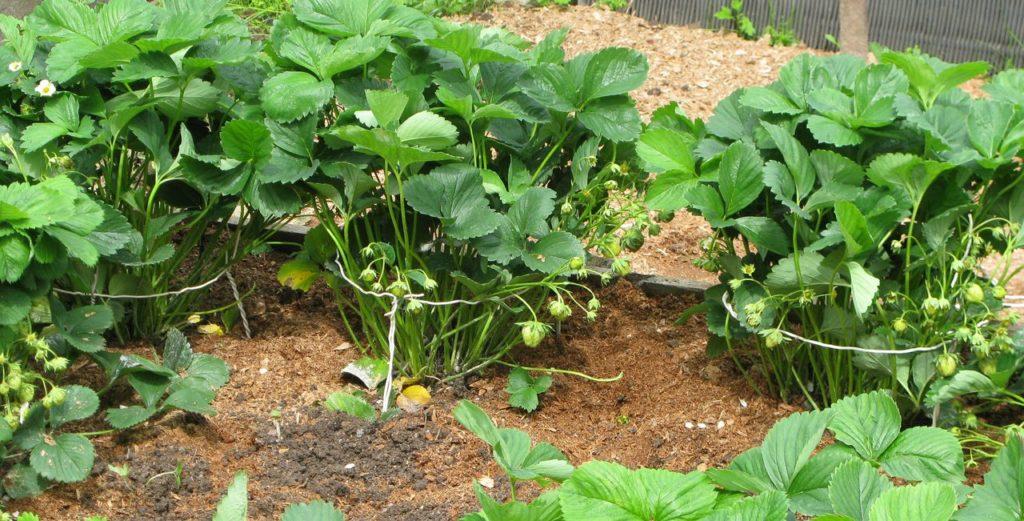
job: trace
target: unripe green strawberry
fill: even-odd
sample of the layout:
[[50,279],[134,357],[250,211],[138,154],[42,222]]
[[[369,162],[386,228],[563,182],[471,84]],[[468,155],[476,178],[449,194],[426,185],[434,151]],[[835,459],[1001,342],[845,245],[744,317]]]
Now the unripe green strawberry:
[[367,268],[362,271],[360,275],[360,279],[365,283],[373,283],[377,277],[377,272],[370,268]]
[[617,257],[621,252],[621,246],[620,242],[618,238],[612,238],[603,245],[603,249],[606,256],[611,257]]
[[569,262],[569,268],[573,270],[578,270],[583,269],[585,265],[585,260],[581,257],[572,257]]
[[979,360],[979,368],[982,373],[987,376],[990,376],[994,374],[998,371],[998,367],[997,362],[995,358],[983,358]]
[[22,402],[27,402],[31,401],[34,397],[35,393],[35,386],[28,384],[22,384],[18,391],[19,397]]
[[521,323],[521,333],[524,344],[530,347],[536,347],[543,341],[546,336],[548,326],[538,321],[529,321]]
[[408,284],[403,281],[396,281],[388,286],[388,292],[389,292],[397,297],[401,298],[409,293],[409,288]]
[[983,301],[985,296],[984,291],[981,286],[976,283],[971,283],[966,287],[965,294],[965,298],[968,302],[975,303],[979,303]]
[[655,223],[651,223],[648,228],[648,232],[651,237],[660,235],[661,231],[661,228],[659,224]]
[[992,293],[995,298],[1000,300],[1006,297],[1007,292],[1004,286],[1001,285],[993,287]]
[[591,298],[588,302],[587,306],[589,310],[595,311],[599,310],[601,306],[601,301],[596,298]]
[[406,311],[413,315],[417,315],[421,312],[423,308],[423,304],[419,301],[415,300],[410,300],[406,305]]
[[624,248],[629,251],[634,252],[640,249],[643,245],[645,241],[642,233],[638,230],[634,228],[625,234],[621,239],[621,243]]
[[604,188],[609,191],[614,190],[618,188],[618,184],[616,181],[612,180],[607,180],[603,185]]
[[549,303],[548,310],[551,315],[558,320],[563,320],[572,315],[572,309],[561,300],[554,300]]
[[570,202],[566,201],[561,206],[560,211],[562,215],[567,215],[572,213],[574,209],[573,205]]
[[950,377],[957,371],[958,361],[956,356],[948,353],[944,353],[937,358],[936,363],[936,370],[941,377]]
[[669,222],[674,219],[676,213],[669,211],[658,211],[655,218],[658,222],[665,223]]
[[50,399],[53,404],[57,406],[63,404],[66,399],[67,394],[66,390],[60,387],[55,387],[50,390],[45,397]]
[[905,331],[908,327],[907,322],[902,318],[897,318],[893,323],[893,330],[897,332],[897,333],[901,333]]
[[767,331],[767,334],[764,335],[766,347],[773,348],[782,344],[786,340],[782,333],[780,329],[772,329]]
[[616,258],[612,263],[612,269],[617,275],[621,276],[625,276],[631,274],[631,264],[629,259],[623,258]]

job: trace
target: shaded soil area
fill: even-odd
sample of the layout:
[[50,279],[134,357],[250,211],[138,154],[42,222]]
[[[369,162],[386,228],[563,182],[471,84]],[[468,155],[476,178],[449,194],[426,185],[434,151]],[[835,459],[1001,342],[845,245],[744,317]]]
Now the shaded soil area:
[[[252,318],[254,339],[202,336],[189,331],[195,350],[225,358],[233,375],[214,403],[218,415],[206,418],[176,412],[122,434],[95,438],[98,453],[92,478],[82,483],[58,486],[39,498],[14,502],[9,509],[36,511],[49,520],[75,520],[100,513],[113,520],[208,519],[233,475],[243,469],[250,474],[250,518],[275,519],[289,502],[323,499],[341,507],[352,520],[450,520],[476,508],[472,480],[488,477],[496,482],[490,493],[502,499],[508,488],[483,444],[453,421],[450,411],[459,399],[469,398],[483,406],[500,425],[525,429],[535,440],[553,442],[576,464],[598,457],[632,466],[656,466],[685,471],[721,464],[760,441],[769,427],[792,408],[758,397],[727,364],[705,358],[705,327],[699,319],[676,325],[676,316],[695,300],[678,298],[650,299],[624,281],[598,291],[605,306],[596,322],[567,321],[561,350],[551,338],[540,347],[516,352],[516,361],[527,366],[567,368],[596,376],[624,375],[614,383],[597,383],[559,373],[537,412],[525,414],[506,405],[506,370],[499,368],[475,379],[433,389],[435,399],[424,410],[377,425],[328,411],[320,404],[329,393],[349,386],[339,370],[359,355],[341,332],[340,320],[323,289],[300,295],[280,287],[272,278],[279,255],[254,259],[236,273],[236,278],[258,286],[248,305],[264,310]],[[127,478],[112,471],[108,465],[127,470]]]

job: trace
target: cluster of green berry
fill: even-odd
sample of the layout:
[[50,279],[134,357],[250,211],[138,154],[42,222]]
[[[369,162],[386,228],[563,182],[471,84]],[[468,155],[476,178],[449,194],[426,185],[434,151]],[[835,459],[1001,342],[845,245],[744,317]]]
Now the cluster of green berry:
[[12,429],[19,425],[21,417],[34,400],[40,388],[45,391],[41,402],[44,407],[48,409],[63,403],[66,397],[66,391],[62,388],[54,385],[33,367],[32,362],[47,372],[54,373],[62,372],[68,368],[69,360],[57,354],[45,340],[30,332],[18,342],[8,345],[8,351],[0,354],[0,396],[4,401],[4,419]]

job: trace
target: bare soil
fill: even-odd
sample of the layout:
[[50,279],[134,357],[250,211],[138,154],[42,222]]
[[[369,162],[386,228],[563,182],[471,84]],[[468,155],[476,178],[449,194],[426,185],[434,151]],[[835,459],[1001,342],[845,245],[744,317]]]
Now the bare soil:
[[[705,357],[706,332],[700,318],[676,325],[678,314],[696,300],[679,298],[649,299],[626,281],[598,291],[605,306],[597,322],[569,321],[563,330],[563,349],[550,340],[540,347],[516,352],[516,361],[528,366],[568,368],[597,376],[624,375],[614,383],[597,383],[566,375],[555,375],[552,389],[543,396],[541,409],[527,415],[506,405],[506,370],[499,368],[472,380],[434,389],[434,400],[423,410],[377,426],[324,409],[321,402],[329,393],[349,386],[339,370],[359,355],[341,332],[340,320],[323,289],[300,295],[280,287],[273,278],[280,255],[251,259],[235,276],[258,287],[248,306],[264,310],[252,319],[254,339],[190,334],[195,350],[225,358],[233,372],[214,404],[219,414],[208,418],[176,412],[120,435],[95,438],[97,457],[92,477],[83,483],[56,486],[43,496],[7,505],[12,510],[36,511],[49,520],[77,520],[87,515],[103,514],[113,520],[208,519],[233,475],[243,469],[250,474],[250,518],[274,519],[288,503],[322,498],[341,507],[352,520],[450,520],[475,509],[472,480],[490,476],[496,484],[490,492],[501,499],[508,489],[483,444],[455,422],[449,413],[458,399],[469,398],[483,406],[501,425],[525,429],[535,440],[553,442],[576,464],[598,457],[631,466],[664,467],[684,471],[722,464],[749,447],[759,444],[769,426],[794,409],[756,395],[728,364]],[[128,467],[127,479],[109,470],[108,465]]]

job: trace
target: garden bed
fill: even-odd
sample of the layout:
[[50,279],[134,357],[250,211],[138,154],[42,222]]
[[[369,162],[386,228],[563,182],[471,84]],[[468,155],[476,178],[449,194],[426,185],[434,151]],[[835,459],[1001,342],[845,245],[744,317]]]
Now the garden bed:
[[[357,358],[324,292],[301,295],[279,286],[271,275],[280,257],[272,255],[250,260],[238,271],[237,278],[257,285],[258,291],[252,298],[254,339],[194,335],[194,349],[223,357],[232,369],[231,379],[213,404],[219,413],[207,419],[179,412],[116,437],[98,438],[94,475],[86,482],[59,487],[38,498],[13,503],[9,508],[36,511],[51,519],[77,519],[96,513],[115,519],[208,519],[233,473],[244,469],[250,473],[251,518],[268,519],[290,502],[320,498],[339,504],[351,519],[448,520],[476,508],[471,482],[486,476],[495,480],[495,492],[507,493],[484,445],[454,422],[449,412],[457,399],[470,398],[482,405],[500,424],[524,429],[535,439],[557,444],[573,462],[599,458],[634,467],[645,466],[684,470],[721,465],[749,447],[757,445],[772,424],[796,409],[757,396],[727,362],[705,357],[705,327],[698,317],[676,325],[679,312],[698,301],[685,297],[648,298],[625,280],[600,291],[606,306],[595,324],[573,319],[564,326],[564,349],[560,351],[551,340],[535,350],[521,349],[514,357],[523,365],[568,368],[599,376],[624,375],[617,383],[596,383],[557,374],[539,410],[529,416],[507,408],[505,370],[497,369],[466,383],[437,388],[432,403],[418,414],[408,414],[377,427],[322,407],[325,396],[346,386],[339,369]],[[109,470],[108,465],[128,467],[127,479]],[[182,466],[179,487],[175,473],[179,462]],[[227,297],[226,286],[216,289]]]
[[[597,292],[604,306],[593,324],[577,314],[563,326],[561,346],[551,336],[537,349],[518,347],[513,360],[525,366],[565,368],[600,377],[623,375],[613,383],[598,383],[558,374],[537,411],[526,416],[506,404],[506,370],[499,367],[464,381],[433,387],[433,401],[423,409],[382,424],[370,424],[323,408],[326,395],[353,385],[342,378],[340,369],[361,355],[346,336],[330,294],[322,286],[304,294],[282,287],[273,275],[285,257],[275,253],[247,259],[234,273],[242,286],[257,288],[246,300],[254,338],[244,339],[238,327],[229,337],[188,333],[196,351],[222,357],[231,368],[231,378],[213,404],[219,414],[208,418],[179,411],[116,436],[96,436],[97,456],[92,475],[86,482],[58,486],[42,496],[9,504],[9,510],[33,510],[47,519],[75,519],[98,514],[114,519],[208,519],[232,476],[241,469],[249,472],[250,518],[271,519],[290,502],[323,499],[340,507],[351,519],[446,520],[477,509],[473,479],[492,484],[494,497],[507,500],[507,486],[483,443],[456,424],[449,411],[464,397],[480,404],[501,425],[524,429],[535,441],[547,441],[562,449],[573,463],[599,458],[632,467],[656,467],[685,471],[723,465],[743,451],[759,444],[770,426],[798,408],[758,396],[728,361],[706,357],[707,330],[700,316],[677,324],[679,313],[700,301],[693,295],[649,296],[622,279]],[[675,99],[690,116],[708,117],[716,103],[738,87],[771,83],[781,66],[807,48],[777,48],[702,29],[654,26],[632,16],[590,8],[530,9],[509,6],[474,17],[473,22],[503,26],[534,40],[557,27],[571,27],[565,46],[570,54],[611,45],[634,47],[649,56],[651,77],[635,94],[642,114]],[[710,282],[714,276],[691,265],[709,227],[698,217],[682,212],[632,258],[636,272]],[[230,303],[230,291],[224,282],[216,284],[213,300]],[[1020,294],[1021,280],[1010,291]],[[537,491],[525,485],[528,498]]]

